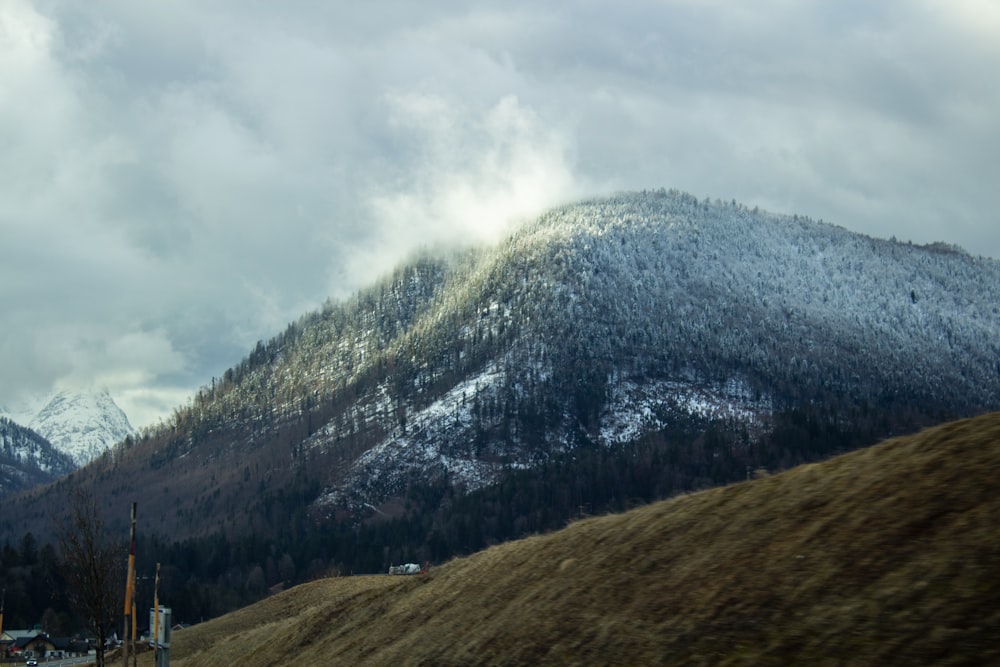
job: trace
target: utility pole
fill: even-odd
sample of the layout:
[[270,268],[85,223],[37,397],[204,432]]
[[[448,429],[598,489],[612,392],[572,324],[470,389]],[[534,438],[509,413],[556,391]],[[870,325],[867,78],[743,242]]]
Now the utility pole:
[[128,563],[126,587],[124,606],[124,621],[123,644],[124,667],[128,667],[130,628],[130,618],[134,615],[133,608],[133,600],[135,569],[135,544],[136,510],[137,503],[133,501],[131,507],[130,536],[130,547]]

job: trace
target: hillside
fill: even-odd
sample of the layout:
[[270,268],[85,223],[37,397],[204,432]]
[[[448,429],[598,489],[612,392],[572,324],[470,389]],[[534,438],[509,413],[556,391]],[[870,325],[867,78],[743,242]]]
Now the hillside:
[[672,499],[625,513],[581,520],[558,532],[507,543],[433,569],[429,575],[414,577],[348,577],[313,581],[226,616],[174,634],[172,665],[238,664],[253,667],[280,663],[396,665],[633,664],[735,665],[835,664],[980,665],[1000,662],[1000,589],[995,585],[1000,572],[1000,489],[994,482],[1000,466],[1000,412],[933,428],[821,463],[803,466],[771,477]]
[[42,436],[31,429],[20,425],[0,415],[0,498],[53,480],[72,471],[75,467],[73,460],[67,455],[61,452]]
[[400,493],[410,480],[447,476],[469,489],[492,483],[506,467],[531,464],[583,441],[607,443],[632,440],[671,421],[673,412],[739,420],[752,431],[766,430],[770,413],[791,405],[824,403],[836,414],[858,405],[924,414],[933,420],[979,413],[1000,401],[1000,370],[995,332],[1000,326],[1000,263],[948,248],[915,246],[869,238],[797,216],[779,216],[728,203],[701,201],[683,193],[659,191],[595,200],[557,209],[521,227],[497,247],[462,253],[426,253],[344,303],[329,303],[254,350],[129,452],[130,440],[108,469],[106,461],[89,472],[128,493],[166,483],[186,494],[165,493],[170,505],[152,508],[177,530],[234,519],[208,510],[196,490],[220,488],[215,506],[244,507],[297,478],[325,512],[354,511]]
[[756,469],[780,470],[1000,406],[1000,263],[939,244],[924,247],[866,237],[825,223],[662,190],[590,200],[555,209],[523,225],[494,247],[422,253],[350,298],[308,313],[207,385],[166,423],[125,440],[87,466],[51,485],[4,500],[0,514],[0,539],[15,545],[30,530],[41,542],[74,487],[98,490],[109,527],[126,534],[129,503],[139,503],[139,554],[144,561],[169,563],[167,582],[183,620],[213,617],[263,596],[264,592],[330,572],[376,572],[401,559],[441,561],[534,532],[550,530],[580,513],[617,511],[680,493],[744,480]]

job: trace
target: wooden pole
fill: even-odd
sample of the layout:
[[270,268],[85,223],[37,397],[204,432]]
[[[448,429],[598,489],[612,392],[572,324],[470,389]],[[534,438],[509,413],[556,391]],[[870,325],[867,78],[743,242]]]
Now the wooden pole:
[[155,583],[154,584],[154,627],[153,631],[154,651],[154,665],[159,666],[159,653],[160,649],[159,638],[159,613],[158,590],[159,581],[160,563],[157,563]]
[[134,597],[133,597],[131,609],[131,634],[130,638],[132,649],[132,655],[133,667],[137,667],[137,651],[135,650],[137,631],[137,622],[136,605]]
[[124,667],[128,667],[130,626],[130,618],[132,614],[133,604],[133,595],[135,572],[135,544],[136,510],[137,503],[133,501],[131,508],[130,533],[130,541],[124,609],[123,647]]

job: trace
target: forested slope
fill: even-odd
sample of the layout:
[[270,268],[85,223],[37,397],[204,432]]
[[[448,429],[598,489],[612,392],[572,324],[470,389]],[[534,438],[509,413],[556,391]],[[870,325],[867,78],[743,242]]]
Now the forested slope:
[[72,471],[75,467],[73,460],[68,456],[60,452],[45,438],[31,429],[0,416],[0,498],[36,485],[51,481]]
[[743,479],[762,467],[772,471],[870,444],[880,437],[996,408],[1000,399],[1000,263],[941,245],[923,247],[867,237],[798,216],[778,215],[671,191],[626,193],[558,208],[522,226],[496,246],[447,252],[425,251],[355,296],[305,315],[206,386],[171,418],[52,485],[4,502],[0,537],[15,545],[28,531],[44,531],[75,486],[98,490],[110,524],[126,530],[129,502],[138,500],[144,547],[155,560],[174,561],[171,579],[189,614],[211,616],[275,587],[328,571],[379,571],[397,557],[446,558],[536,530],[548,530],[581,513],[622,509],[672,494]]

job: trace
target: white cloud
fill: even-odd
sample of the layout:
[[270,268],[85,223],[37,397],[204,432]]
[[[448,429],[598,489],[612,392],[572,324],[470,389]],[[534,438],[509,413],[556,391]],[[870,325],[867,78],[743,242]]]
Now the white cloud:
[[574,182],[568,138],[558,129],[544,124],[538,114],[511,95],[501,98],[491,107],[480,111],[435,95],[400,93],[387,96],[391,129],[416,143],[409,173],[399,175],[395,182],[378,188],[370,200],[383,235],[382,242],[411,247],[417,243],[447,242],[459,239],[494,243],[515,224],[583,192],[580,184]]

